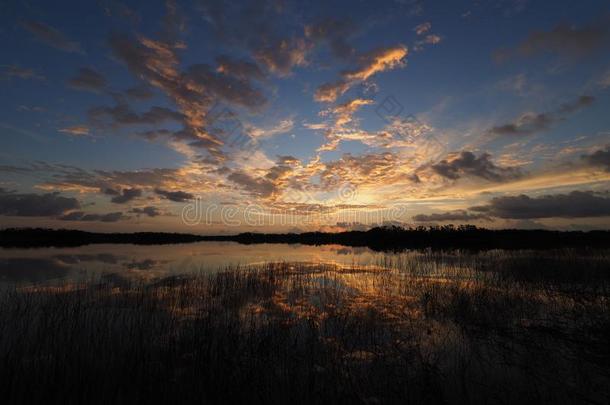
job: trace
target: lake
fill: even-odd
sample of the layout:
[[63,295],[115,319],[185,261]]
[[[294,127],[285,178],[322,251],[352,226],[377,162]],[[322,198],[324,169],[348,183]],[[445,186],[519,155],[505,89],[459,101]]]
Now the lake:
[[267,262],[299,262],[365,266],[374,263],[385,255],[364,247],[349,247],[337,245],[328,245],[316,246],[296,244],[266,244],[246,245],[233,242],[199,242],[201,243],[158,245],[102,244],[63,248],[40,248],[24,249],[12,248],[0,249],[0,282],[4,284],[53,283],[68,281],[84,281],[112,274],[138,279],[147,279],[194,272],[213,272],[229,267],[257,264]]
[[338,404],[346,397],[357,403],[610,403],[607,336],[610,329],[610,250],[604,249],[500,250],[423,249],[395,253],[335,245],[261,244],[248,245],[231,242],[205,242],[188,244],[158,245],[99,244],[67,248],[0,249],[0,377],[15,382],[2,392],[8,403],[39,403],[48,392],[58,392],[56,402],[75,403],[86,396],[113,403],[118,392],[131,403],[152,402],[162,397],[173,403],[201,402],[201,398],[219,398],[218,403],[242,403],[257,397],[264,403],[294,402],[294,394],[309,404],[319,397]]

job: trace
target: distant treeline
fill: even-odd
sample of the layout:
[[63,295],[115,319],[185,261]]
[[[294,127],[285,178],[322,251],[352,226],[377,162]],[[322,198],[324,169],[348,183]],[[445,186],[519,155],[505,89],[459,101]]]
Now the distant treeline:
[[150,245],[165,244],[188,243],[196,242],[204,240],[200,235],[177,233],[149,232],[123,233],[96,233],[76,230],[32,228],[11,228],[0,230],[0,246],[5,247],[65,247],[107,243],[120,244],[135,244]]
[[146,245],[188,243],[204,241],[231,241],[245,244],[268,243],[283,243],[315,245],[332,244],[367,247],[379,251],[415,248],[456,248],[479,249],[501,248],[508,249],[541,249],[565,247],[590,247],[595,248],[610,247],[610,231],[575,231],[521,230],[512,229],[500,230],[488,230],[470,225],[407,228],[395,227],[378,227],[365,231],[353,231],[334,233],[317,232],[278,234],[250,233],[210,236],[176,233],[141,232],[135,233],[95,233],[73,230],[60,230],[33,228],[22,229],[16,228],[0,230],[0,247],[14,247],[77,246],[89,244],[112,243],[124,243]]

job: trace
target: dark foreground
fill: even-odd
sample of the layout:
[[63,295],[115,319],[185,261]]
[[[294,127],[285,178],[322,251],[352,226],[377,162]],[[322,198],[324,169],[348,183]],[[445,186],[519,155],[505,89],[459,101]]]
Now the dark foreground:
[[468,225],[457,226],[443,226],[408,228],[396,227],[378,227],[365,231],[351,231],[334,233],[316,232],[277,234],[253,233],[243,233],[235,235],[202,235],[178,233],[149,232],[127,233],[97,233],[64,229],[16,228],[0,230],[0,247],[57,247],[80,246],[90,244],[125,243],[146,245],[188,243],[207,241],[227,241],[245,244],[270,243],[281,243],[315,245],[336,244],[355,247],[368,247],[377,251],[397,251],[409,249],[434,248],[489,249],[554,249],[564,247],[610,248],[610,231],[563,231],[506,229],[500,230],[491,230]]
[[461,252],[429,252],[389,259],[369,268],[342,268],[319,264],[270,264],[187,278],[175,277],[145,283],[112,276],[99,283],[45,287],[14,288],[0,295],[0,395],[3,403],[253,403],[270,404],[333,403],[368,404],[391,403],[495,403],[609,403],[610,399],[610,251],[559,250],[546,253],[493,251],[474,254]]

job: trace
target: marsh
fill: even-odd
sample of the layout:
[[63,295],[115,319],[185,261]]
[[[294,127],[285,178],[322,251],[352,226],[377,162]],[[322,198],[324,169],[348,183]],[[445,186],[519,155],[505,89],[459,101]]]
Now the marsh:
[[[610,250],[492,251],[427,250],[385,253],[334,246],[266,246],[284,258],[264,255],[265,247],[228,245],[237,255],[214,260],[201,244],[181,246],[175,258],[186,257],[184,248],[195,254],[180,266],[162,249],[146,259],[138,256],[132,245],[110,257],[101,245],[79,254],[53,249],[39,252],[41,263],[50,252],[57,262],[74,264],[61,278],[33,282],[21,280],[5,283],[0,300],[0,371],[2,394],[7,403],[43,402],[138,403],[156,401],[216,403],[424,403],[608,403],[610,383],[608,337],[610,333]],[[70,276],[80,267],[87,276]]]

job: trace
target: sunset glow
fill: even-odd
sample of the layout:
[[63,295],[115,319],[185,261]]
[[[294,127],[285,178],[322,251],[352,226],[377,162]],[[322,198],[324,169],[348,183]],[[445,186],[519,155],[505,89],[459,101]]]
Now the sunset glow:
[[[0,132],[0,213],[3,226],[37,226],[109,231],[183,231],[213,234],[252,231],[272,232],[363,229],[384,223],[404,226],[469,223],[488,228],[606,229],[610,224],[610,94],[610,10],[606,2],[554,2],[552,7],[533,1],[466,1],[439,3],[413,1],[309,3],[271,0],[232,5],[221,1],[153,2],[144,9],[114,0],[102,0],[95,5],[3,2]],[[189,222],[184,213],[197,210],[200,221]]]

